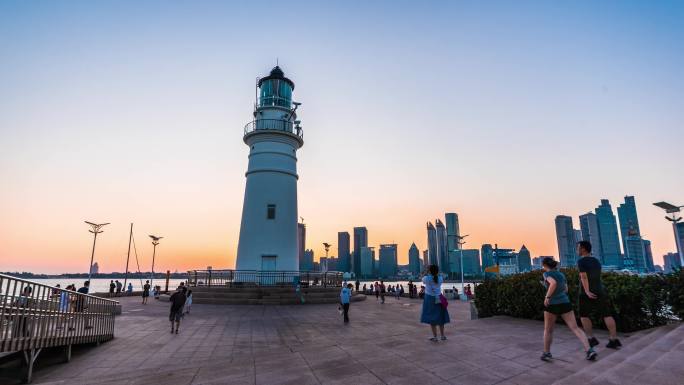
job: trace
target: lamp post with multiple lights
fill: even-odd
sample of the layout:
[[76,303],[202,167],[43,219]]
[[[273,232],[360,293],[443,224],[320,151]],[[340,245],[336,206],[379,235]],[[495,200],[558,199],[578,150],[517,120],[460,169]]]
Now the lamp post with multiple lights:
[[156,253],[156,247],[159,243],[159,240],[163,238],[158,236],[152,235],[148,236],[152,239],[153,249],[152,272],[151,273],[150,286],[153,287],[154,272],[154,268]]
[[463,240],[469,235],[465,235],[461,236],[457,235],[457,243],[459,246],[460,255],[461,279],[461,294],[463,299],[467,300],[467,297],[465,297],[464,290],[464,271],[463,250],[463,245],[467,242]]
[[682,245],[682,239],[684,236],[684,234],[679,234],[678,223],[683,219],[678,214],[684,206],[678,206],[665,202],[655,202],[654,205],[666,211],[666,214],[671,214],[671,216],[666,216],[665,218],[672,223],[674,231],[675,239],[677,250],[680,260],[681,265],[684,266],[684,245]]
[[328,268],[328,256],[329,250],[332,245],[332,244],[327,243],[323,243],[324,249],[325,249],[326,257],[325,269],[323,270],[322,268],[322,272],[323,271],[327,272]]
[[110,224],[108,223],[107,223],[98,224],[87,221],[83,221],[87,224],[91,226],[90,232],[94,234],[93,243],[90,262],[88,273],[88,281],[90,282],[92,274],[92,268],[93,264],[95,247],[96,243],[97,234],[104,232],[100,229],[104,226]]

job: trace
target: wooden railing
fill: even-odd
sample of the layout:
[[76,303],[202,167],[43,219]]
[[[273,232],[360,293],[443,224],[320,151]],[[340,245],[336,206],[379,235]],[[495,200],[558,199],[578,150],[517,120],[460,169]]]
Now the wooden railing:
[[334,271],[328,272],[286,271],[258,271],[236,270],[190,270],[188,273],[188,283],[190,286],[225,287],[286,287],[291,286],[312,287],[316,286],[323,287],[341,287],[343,280],[343,273]]
[[27,379],[30,383],[33,364],[42,348],[64,346],[67,350],[67,361],[70,357],[71,345],[84,343],[101,342],[114,338],[114,315],[119,302],[58,288],[6,275],[0,273],[0,353],[23,351],[28,366]]

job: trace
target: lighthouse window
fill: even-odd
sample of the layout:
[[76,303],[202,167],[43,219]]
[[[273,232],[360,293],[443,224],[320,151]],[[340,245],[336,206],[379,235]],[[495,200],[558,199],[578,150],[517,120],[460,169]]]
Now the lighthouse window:
[[267,219],[270,220],[274,220],[276,215],[276,205],[274,204],[268,204],[267,207]]

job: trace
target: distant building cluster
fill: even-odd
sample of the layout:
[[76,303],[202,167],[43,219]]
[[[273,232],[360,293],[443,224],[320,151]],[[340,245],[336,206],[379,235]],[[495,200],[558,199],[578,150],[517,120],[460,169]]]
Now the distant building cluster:
[[[576,249],[576,243],[582,240],[592,243],[592,255],[601,261],[606,270],[624,270],[637,273],[650,273],[658,270],[654,264],[650,241],[643,238],[639,223],[634,196],[625,196],[624,202],[617,207],[617,219],[614,214],[609,200],[603,198],[594,211],[579,216],[579,223],[580,229],[575,229],[572,216],[558,215],[555,219],[555,224],[559,257],[561,266],[570,267],[576,266],[578,257]],[[667,272],[668,265],[676,267],[680,261],[677,255],[673,253],[674,257],[664,256]],[[684,223],[676,225],[682,229],[678,231],[684,237]]]
[[318,261],[314,261],[314,251],[306,248],[306,225],[299,223],[298,231],[299,257],[300,270],[321,271],[339,271],[352,273],[357,279],[396,278],[419,278],[426,265],[435,264],[439,266],[441,272],[451,278],[460,277],[462,273],[465,277],[481,277],[487,267],[500,265],[502,275],[528,271],[533,268],[530,252],[524,245],[517,252],[513,249],[499,249],[497,245],[484,244],[479,248],[464,248],[464,239],[461,235],[458,215],[454,213],[445,213],[444,220],[440,219],[427,223],[427,249],[421,252],[415,242],[411,244],[408,250],[408,265],[402,265],[398,263],[399,252],[397,243],[381,244],[376,248],[369,245],[369,235],[367,227],[354,227],[352,233],[342,231],[337,233],[337,257],[331,256],[320,257]]

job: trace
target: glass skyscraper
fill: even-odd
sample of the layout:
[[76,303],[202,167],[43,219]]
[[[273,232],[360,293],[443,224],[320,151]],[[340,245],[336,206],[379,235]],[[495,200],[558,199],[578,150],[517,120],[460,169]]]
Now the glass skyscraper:
[[555,219],[555,223],[559,256],[560,263],[562,267],[572,267],[576,266],[577,262],[575,235],[575,230],[574,232],[572,217],[563,215],[558,215]]
[[354,227],[353,231],[354,235],[354,247],[352,263],[351,269],[357,277],[361,275],[361,247],[368,247],[368,232],[366,227]]
[[397,270],[397,244],[384,244],[380,245],[379,256],[379,276],[385,278],[393,277],[396,276]]
[[351,272],[351,267],[350,240],[350,234],[347,232],[338,232],[338,260],[339,258],[338,266],[339,270],[343,272]]
[[529,251],[524,244],[519,251],[518,254],[518,271],[521,272],[531,271],[531,256]]
[[421,274],[420,252],[414,242],[410,247],[408,252],[409,266],[409,271],[413,276],[417,277]]
[[482,266],[482,271],[483,271],[488,267],[493,266],[497,263],[494,259],[494,252],[493,248],[491,244],[484,244],[481,246]]
[[624,196],[624,203],[620,204],[617,209],[620,231],[622,238],[623,251],[627,249],[626,242],[627,237],[632,233],[631,235],[637,236],[641,236],[637,214],[634,196]]
[[595,210],[599,227],[599,231],[601,242],[601,252],[603,259],[603,263],[606,267],[622,269],[623,265],[617,226],[617,222],[611,206],[607,199],[602,199],[600,204]]
[[374,268],[374,251],[372,247],[362,247],[360,252],[361,254],[361,275],[360,273],[361,278],[368,278],[372,277]]
[[428,265],[439,265],[438,259],[437,244],[437,236],[435,227],[433,226],[431,222],[427,222],[427,232],[428,254],[428,260],[424,262]]
[[590,212],[579,216],[582,240],[589,241],[592,245],[592,255],[596,258],[602,263],[604,263],[603,258],[601,252],[601,241],[598,222],[596,215]]
[[449,262],[449,258],[447,250],[447,234],[446,229],[443,223],[438,219],[437,219],[435,224],[436,228],[436,234],[437,250],[439,269],[441,272],[446,274],[450,273]]
[[454,213],[445,213],[445,220],[447,235],[447,251],[455,250],[460,248],[458,243],[460,234],[458,214]]

